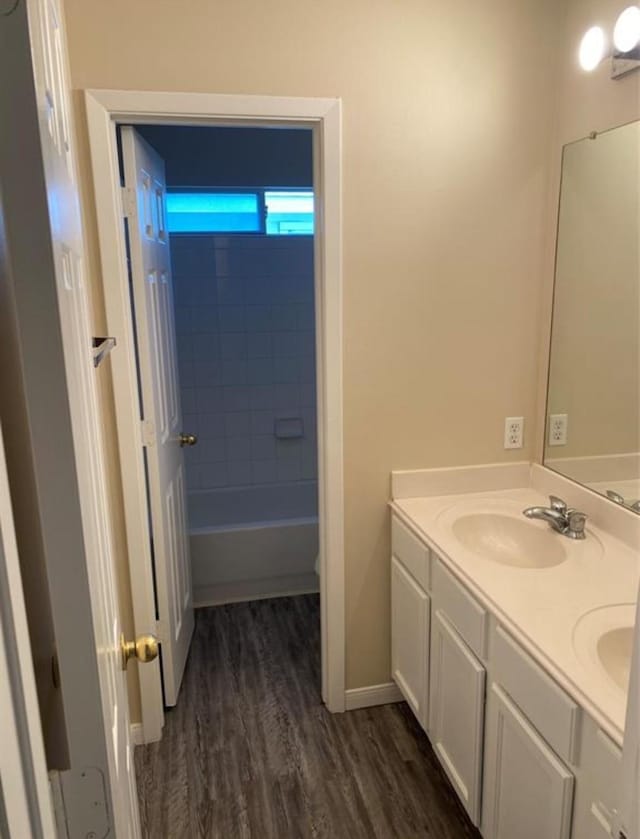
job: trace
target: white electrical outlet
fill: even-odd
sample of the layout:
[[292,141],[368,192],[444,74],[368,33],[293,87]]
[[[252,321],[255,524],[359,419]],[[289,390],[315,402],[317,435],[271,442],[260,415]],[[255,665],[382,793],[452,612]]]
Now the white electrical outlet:
[[567,444],[568,430],[568,414],[554,414],[549,416],[548,433],[548,446],[563,446]]
[[523,447],[524,441],[524,417],[507,417],[505,420],[504,449],[518,449]]

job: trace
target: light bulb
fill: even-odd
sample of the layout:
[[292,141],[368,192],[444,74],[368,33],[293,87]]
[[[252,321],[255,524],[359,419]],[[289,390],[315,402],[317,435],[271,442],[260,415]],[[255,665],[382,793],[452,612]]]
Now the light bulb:
[[592,71],[599,65],[605,54],[605,49],[606,45],[604,32],[601,27],[595,26],[587,31],[582,40],[579,55],[580,64],[583,70],[588,71]]
[[637,6],[630,6],[622,12],[617,21],[614,32],[614,44],[617,50],[622,53],[629,52],[635,48],[640,41],[640,8]]

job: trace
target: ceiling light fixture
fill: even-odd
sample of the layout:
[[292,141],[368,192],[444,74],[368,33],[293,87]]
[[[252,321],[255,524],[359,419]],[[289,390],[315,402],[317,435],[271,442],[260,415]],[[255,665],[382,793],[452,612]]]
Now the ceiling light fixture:
[[616,49],[621,53],[628,53],[635,49],[640,42],[640,7],[635,5],[627,7],[620,15],[616,23],[614,31],[614,44]]
[[580,64],[583,70],[590,72],[596,69],[605,56],[606,50],[606,41],[604,32],[602,28],[598,26],[594,26],[585,33],[580,46],[579,57]]

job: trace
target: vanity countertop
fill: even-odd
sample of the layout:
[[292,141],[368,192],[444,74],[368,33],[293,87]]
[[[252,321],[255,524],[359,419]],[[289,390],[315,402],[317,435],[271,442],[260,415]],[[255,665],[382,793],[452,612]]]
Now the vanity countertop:
[[548,531],[546,522],[524,519],[521,511],[528,506],[548,506],[548,497],[535,489],[528,487],[450,495],[404,498],[391,501],[392,509],[416,535],[429,545],[443,562],[518,641],[594,719],[618,745],[622,744],[626,703],[626,694],[600,669],[595,652],[590,656],[577,650],[574,641],[585,614],[597,618],[608,613],[607,607],[625,604],[622,608],[632,624],[640,575],[639,555],[626,543],[588,521],[585,541],[571,540],[560,534],[551,534],[565,548],[568,558],[559,564],[542,568],[513,567],[482,556],[459,541],[452,530],[452,523],[464,515],[486,514],[516,517],[530,527]]

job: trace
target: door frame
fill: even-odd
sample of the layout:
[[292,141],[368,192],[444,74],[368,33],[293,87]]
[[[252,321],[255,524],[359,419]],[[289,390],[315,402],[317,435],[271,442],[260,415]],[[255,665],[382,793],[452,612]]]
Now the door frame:
[[[138,391],[138,382],[125,241],[116,131],[117,123],[264,127],[293,126],[313,129],[314,188],[316,195],[315,271],[318,425],[320,583],[322,666],[322,699],[331,712],[345,711],[345,579],[344,554],[343,420],[341,170],[341,104],[340,99],[86,89],[85,100],[108,332],[116,338],[119,352],[113,354],[112,371],[136,635],[156,631],[155,603]],[[143,728],[138,742],[160,740],[163,718],[162,696],[159,666],[139,668]]]

